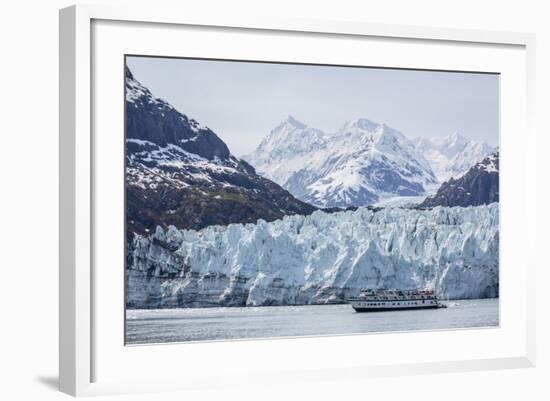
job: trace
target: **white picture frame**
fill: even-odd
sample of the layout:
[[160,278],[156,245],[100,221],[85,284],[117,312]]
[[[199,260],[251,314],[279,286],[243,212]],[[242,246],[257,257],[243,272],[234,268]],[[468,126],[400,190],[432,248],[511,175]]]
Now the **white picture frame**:
[[[481,338],[495,348],[473,350],[462,358],[443,355],[438,359],[420,360],[413,355],[391,358],[372,354],[371,360],[340,360],[336,351],[343,346],[342,337],[234,342],[154,347],[137,347],[129,353],[122,344],[109,338],[102,327],[119,324],[120,312],[110,320],[101,313],[102,305],[96,306],[98,289],[107,297],[116,290],[104,284],[103,275],[94,273],[94,267],[106,254],[98,252],[97,235],[102,226],[99,215],[104,212],[96,195],[102,191],[97,169],[98,154],[111,158],[112,147],[95,140],[93,133],[101,123],[97,121],[92,80],[94,69],[101,70],[95,55],[104,40],[93,41],[94,25],[104,20],[111,28],[118,23],[131,23],[135,33],[152,24],[157,26],[156,35],[167,35],[162,29],[177,29],[186,27],[279,34],[333,37],[353,39],[369,38],[434,44],[442,47],[449,45],[484,50],[484,46],[511,50],[508,56],[518,70],[510,72],[510,85],[503,96],[515,89],[522,94],[516,101],[520,110],[512,109],[504,97],[500,109],[511,112],[509,125],[524,131],[522,145],[508,133],[508,125],[502,128],[502,172],[511,164],[518,166],[515,172],[504,173],[502,197],[510,206],[502,212],[502,229],[509,225],[517,229],[534,231],[536,208],[527,201],[534,195],[536,181],[529,173],[535,170],[535,135],[533,130],[534,90],[534,35],[522,33],[492,32],[407,26],[369,24],[365,22],[301,20],[287,18],[243,17],[239,19],[187,14],[185,10],[148,7],[116,8],[105,6],[79,5],[60,10],[60,328],[60,390],[74,396],[141,391],[208,388],[214,378],[220,386],[232,381],[231,371],[204,372],[199,364],[182,378],[172,375],[145,380],[101,373],[101,369],[110,363],[114,370],[141,360],[156,363],[169,359],[176,347],[184,347],[190,361],[201,355],[222,355],[227,358],[245,354],[270,355],[274,358],[293,341],[313,361],[286,370],[284,359],[271,361],[272,369],[260,367],[253,372],[241,369],[253,376],[257,383],[282,383],[295,380],[316,380],[343,377],[359,378],[392,375],[529,367],[535,364],[535,317],[534,271],[536,262],[529,241],[512,242],[513,237],[503,238],[503,244],[514,244],[516,249],[505,249],[507,260],[515,261],[515,255],[526,254],[521,273],[502,268],[502,291],[517,298],[517,306],[512,312],[517,319],[504,319],[500,328],[493,330],[465,330],[451,334],[458,340],[471,345]],[[433,343],[447,341],[451,333],[416,333],[412,334],[387,334],[367,337],[374,343],[386,336],[398,336],[404,347],[411,341]],[[130,28],[126,25],[109,32],[114,46],[125,41],[118,31]],[[524,192],[514,195],[508,188],[521,181]],[[315,360],[315,354],[321,348],[329,350],[323,361]],[[364,340],[364,336],[346,337],[348,344]],[[501,304],[502,313],[508,313],[510,304]],[[114,258],[112,264],[124,263],[113,254],[106,255]],[[429,69],[429,61],[420,66]],[[118,156],[112,152],[115,165]]]

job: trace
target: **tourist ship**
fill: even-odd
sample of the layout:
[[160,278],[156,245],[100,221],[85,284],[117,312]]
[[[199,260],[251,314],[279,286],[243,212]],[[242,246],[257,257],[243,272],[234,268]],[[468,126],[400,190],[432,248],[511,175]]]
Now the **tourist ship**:
[[356,312],[364,312],[387,311],[417,309],[429,309],[442,308],[447,307],[439,302],[433,290],[408,290],[386,289],[368,289],[362,291],[358,297],[349,298],[348,300]]

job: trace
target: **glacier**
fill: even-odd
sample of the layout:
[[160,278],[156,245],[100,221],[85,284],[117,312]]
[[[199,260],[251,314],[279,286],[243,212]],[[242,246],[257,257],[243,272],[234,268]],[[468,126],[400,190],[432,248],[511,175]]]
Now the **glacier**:
[[153,308],[292,305],[340,303],[365,288],[434,288],[441,299],[466,299],[499,297],[499,203],[474,207],[438,207],[428,210],[397,208],[374,209],[368,208],[332,213],[317,211],[307,216],[288,216],[268,223],[260,219],[256,224],[231,224],[227,226],[210,226],[201,230],[179,230],[172,226],[164,229],[160,226],[150,236],[136,235],[127,245],[126,298],[127,308]]

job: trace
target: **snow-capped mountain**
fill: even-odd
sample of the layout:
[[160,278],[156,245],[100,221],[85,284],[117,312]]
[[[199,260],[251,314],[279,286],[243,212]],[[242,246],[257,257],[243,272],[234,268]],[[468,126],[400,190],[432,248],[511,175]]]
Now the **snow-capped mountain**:
[[292,117],[289,117],[268,134],[253,153],[242,157],[257,169],[258,173],[278,183],[299,199],[320,207],[341,207],[370,205],[384,198],[399,196],[416,196],[425,194],[426,187],[436,184],[437,180],[428,163],[403,134],[384,124],[379,124],[366,119],[358,119],[347,123],[335,133],[327,134],[318,129],[308,127]]
[[418,152],[422,154],[429,163],[434,173],[440,182],[446,181],[452,177],[459,177],[468,171],[471,167],[491,153],[496,149],[482,141],[468,140],[456,132],[443,138],[415,138],[413,141]]
[[250,165],[232,155],[225,143],[210,129],[181,113],[164,100],[154,97],[151,92],[134,78],[130,70],[126,67],[126,181],[127,223],[128,233],[151,233],[159,226],[175,225],[180,228],[202,228],[212,224],[221,224],[254,222],[260,218],[269,221],[281,218],[286,215],[312,213],[315,208],[296,199],[288,192],[275,183],[258,175]]
[[370,210],[366,208],[330,214],[318,210],[309,216],[290,216],[268,223],[260,220],[257,224],[232,224],[228,226],[211,226],[199,231],[158,228],[151,236],[136,236],[129,249],[127,304],[129,308],[289,305],[341,302],[365,288],[436,289],[440,297],[450,299],[499,297],[499,212],[498,203],[486,206],[444,208],[440,207],[429,210],[399,209]]
[[456,178],[451,178],[440,186],[436,194],[426,198],[420,205],[420,207],[449,206],[473,206],[493,203],[499,201],[499,151],[496,151],[473,166],[463,176]]

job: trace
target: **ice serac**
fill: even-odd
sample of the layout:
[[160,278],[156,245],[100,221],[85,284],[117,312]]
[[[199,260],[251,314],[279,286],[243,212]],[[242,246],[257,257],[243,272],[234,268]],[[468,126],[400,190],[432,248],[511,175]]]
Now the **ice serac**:
[[416,150],[413,143],[398,131],[386,125],[361,118],[348,122],[334,134],[328,134],[299,122],[290,117],[273,130],[260,144],[254,152],[244,157],[262,175],[278,183],[299,199],[320,207],[332,207],[365,206],[386,198],[398,196],[416,196],[425,194],[426,188],[438,182],[428,163]]
[[232,224],[228,226],[211,226],[199,231],[158,228],[152,236],[136,236],[128,251],[127,290],[127,305],[131,308],[283,305],[338,303],[366,288],[399,288],[404,289],[435,288],[441,298],[454,299],[497,297],[499,293],[499,226],[498,203],[483,206],[446,208],[438,207],[428,210],[391,208],[376,211],[365,208],[329,214],[319,210],[308,216],[289,216],[269,223],[260,220],[257,224]]

